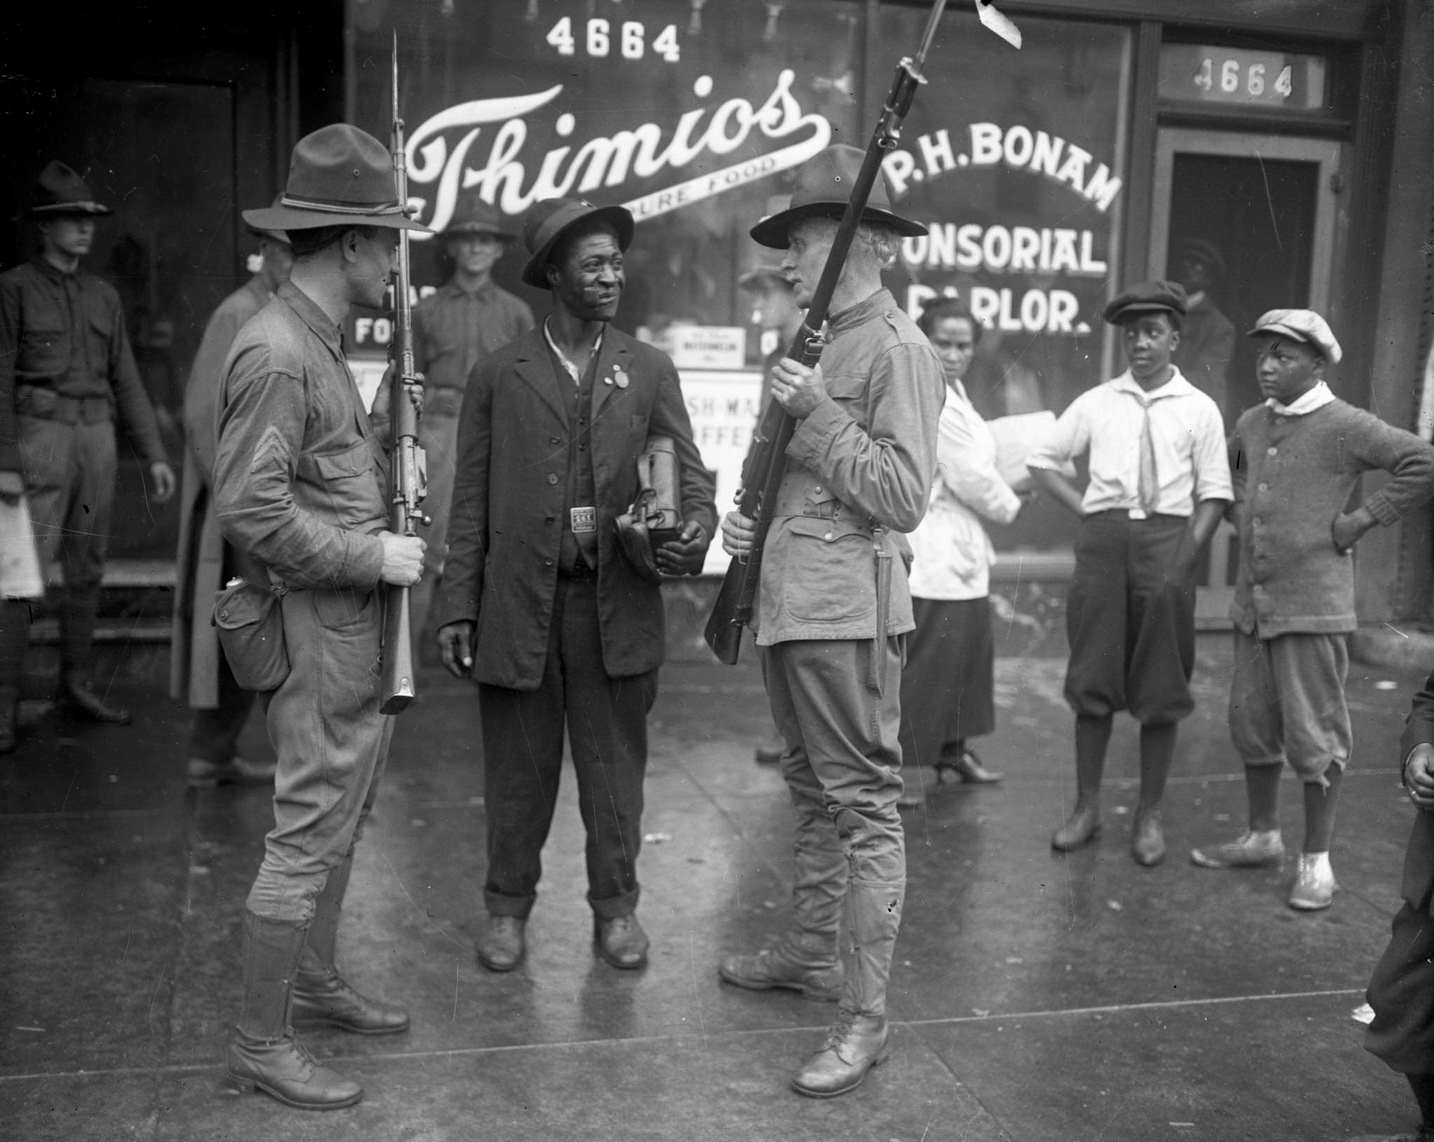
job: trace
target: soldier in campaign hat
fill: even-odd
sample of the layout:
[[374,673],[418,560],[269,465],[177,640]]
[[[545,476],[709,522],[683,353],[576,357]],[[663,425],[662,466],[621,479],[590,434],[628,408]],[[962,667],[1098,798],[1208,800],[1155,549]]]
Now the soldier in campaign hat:
[[[1104,308],[1104,320],[1117,327],[1129,368],[1118,376],[1080,395],[1059,418],[1053,437],[1027,459],[1035,484],[1081,519],[1067,613],[1070,653],[1064,694],[1075,715],[1076,804],[1069,820],[1053,833],[1051,846],[1060,852],[1078,848],[1093,840],[1100,828],[1100,787],[1114,713],[1126,708],[1140,724],[1140,790],[1131,843],[1132,857],[1143,867],[1158,865],[1167,855],[1160,809],[1180,721],[1194,709],[1189,685],[1194,663],[1194,592],[1198,557],[1232,496],[1222,417],[1213,400],[1188,382],[1172,362],[1188,301],[1179,282],[1147,281],[1124,290]],[[1089,482],[1082,493],[1060,470],[1082,453],[1089,457]]]
[[[587,837],[587,876],[596,956],[616,969],[639,969],[648,962],[649,940],[636,916],[647,719],[666,647],[659,576],[698,573],[715,527],[714,482],[697,449],[675,367],[667,355],[612,326],[625,287],[624,252],[633,240],[633,218],[625,208],[557,197],[535,203],[526,220],[524,281],[551,291],[553,308],[539,327],[482,360],[468,379],[460,420],[448,559],[435,607],[442,661],[454,675],[476,679],[483,737],[487,863],[483,892],[488,918],[476,951],[483,966],[496,973],[516,969],[526,953],[526,922],[536,900],[543,847],[555,808],[567,729]],[[676,534],[650,547],[651,560],[631,557],[617,523],[639,496],[639,460],[647,439],[666,437],[676,461]]]
[[1233,323],[1215,304],[1210,294],[1226,275],[1225,261],[1215,244],[1201,238],[1191,238],[1180,245],[1176,261],[1176,276],[1186,292],[1187,307],[1182,324],[1180,342],[1173,356],[1174,362],[1189,381],[1212,398],[1225,414],[1227,410],[1228,369],[1234,353],[1235,331]]
[[[235,337],[221,390],[212,501],[224,537],[245,561],[249,578],[227,588],[214,612],[235,677],[267,692],[267,723],[277,760],[273,826],[244,913],[243,1002],[227,1053],[228,1078],[236,1090],[260,1089],[291,1106],[316,1110],[352,1105],[362,1097],[361,1086],[316,1063],[296,1039],[289,1020],[319,1022],[361,1034],[401,1033],[410,1022],[403,1008],[360,994],[341,977],[334,962],[337,929],[358,835],[374,799],[388,750],[393,720],[380,712],[381,586],[415,584],[421,573],[424,542],[389,531],[388,459],[373,426],[387,410],[366,414],[340,344],[340,327],[352,305],[380,306],[394,269],[399,229],[422,230],[396,199],[389,151],[378,140],[349,124],[334,124],[302,138],[294,148],[286,188],[275,206],[243,213],[251,227],[286,232],[295,256],[290,278]],[[257,628],[267,637],[243,637]]]
[[474,194],[461,198],[451,220],[439,236],[445,260],[451,267],[451,276],[437,291],[419,303],[413,311],[415,365],[424,376],[424,444],[427,463],[427,492],[423,509],[430,518],[425,574],[411,596],[412,626],[416,638],[423,639],[433,591],[442,573],[453,488],[458,416],[467,379],[476,365],[502,346],[535,327],[530,306],[492,280],[494,267],[518,237],[514,228],[496,208]]
[[180,497],[180,520],[171,640],[170,696],[192,709],[186,777],[191,786],[223,784],[263,784],[273,780],[273,761],[246,758],[236,752],[239,736],[256,702],[256,694],[239,687],[222,654],[212,619],[212,601],[225,580],[243,571],[237,550],[223,541],[212,505],[211,475],[216,448],[216,412],[227,354],[240,328],[266,305],[280,284],[287,280],[293,263],[293,250],[284,230],[247,228],[258,246],[259,267],[247,282],[221,302],[207,322],[185,386],[183,408],[186,447]]
[[[94,691],[88,673],[116,483],[116,445],[113,421],[117,415],[146,464],[155,500],[162,504],[172,496],[176,481],[162,443],[155,413],[137,370],[118,293],[107,283],[79,268],[94,239],[96,218],[110,215],[75,169],[53,160],[41,172],[27,214],[40,228],[41,250],[33,259],[0,275],[0,497],[11,502],[26,495],[42,567],[61,558],[64,581],[59,603],[61,631],[61,702],[70,713],[101,723],[128,724],[130,713]],[[0,599],[0,753],[15,749],[17,700],[30,623],[29,600]]]
[[[937,426],[945,389],[942,364],[927,339],[882,284],[881,272],[895,260],[902,237],[926,233],[924,226],[895,212],[883,177],[873,188],[831,300],[826,343],[818,368],[783,358],[772,374],[772,396],[796,422],[763,551],[755,622],[772,716],[786,747],[779,762],[796,812],[792,924],[772,949],[728,956],[718,966],[722,981],[752,990],[786,989],[838,1004],[838,1015],[823,1045],[791,1080],[798,1094],[827,1098],[852,1090],[889,1052],[886,993],[905,892],[905,848],[901,818],[900,679],[904,635],[914,628],[903,537],[923,518],[935,469]],[[823,150],[799,171],[789,206],[751,228],[758,244],[783,252],[781,267],[799,308],[809,307],[864,156],[860,149],[838,145]],[[723,521],[723,548],[736,559],[752,554],[754,521],[734,510]]]

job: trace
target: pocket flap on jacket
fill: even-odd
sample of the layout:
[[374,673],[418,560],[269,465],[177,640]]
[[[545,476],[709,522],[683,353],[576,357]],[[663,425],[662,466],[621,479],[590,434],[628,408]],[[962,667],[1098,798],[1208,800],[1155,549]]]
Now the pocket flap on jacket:
[[317,454],[313,456],[314,463],[320,474],[326,478],[346,478],[364,475],[373,470],[375,462],[374,450],[367,439],[363,439],[344,451],[326,454]]
[[866,541],[870,541],[872,533],[869,527],[855,520],[830,520],[817,517],[793,516],[786,521],[788,530],[795,534],[832,543],[848,537],[856,537]]
[[860,374],[836,375],[828,376],[823,374],[823,382],[828,395],[835,400],[855,400],[863,397],[869,383],[868,378]]
[[246,582],[240,582],[225,588],[216,598],[213,615],[214,624],[221,629],[236,630],[262,622],[276,601],[271,591]]

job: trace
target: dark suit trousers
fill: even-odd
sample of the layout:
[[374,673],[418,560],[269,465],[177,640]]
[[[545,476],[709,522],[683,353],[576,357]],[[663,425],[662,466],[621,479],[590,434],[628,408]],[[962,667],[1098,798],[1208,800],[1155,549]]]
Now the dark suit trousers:
[[489,914],[526,917],[533,906],[541,873],[541,852],[550,829],[558,793],[566,725],[571,748],[587,842],[588,899],[597,917],[606,920],[633,913],[640,893],[635,869],[640,844],[647,743],[647,715],[657,691],[657,671],[624,678],[610,678],[603,669],[595,580],[560,578],[543,679],[536,691],[520,691],[487,685],[479,687],[484,752],[488,867],[483,893]]

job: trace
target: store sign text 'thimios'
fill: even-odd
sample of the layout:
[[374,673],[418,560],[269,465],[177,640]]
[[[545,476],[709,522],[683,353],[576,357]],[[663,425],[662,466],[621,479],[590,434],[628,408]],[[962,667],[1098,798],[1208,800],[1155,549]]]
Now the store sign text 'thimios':
[[[707,158],[735,153],[756,133],[785,145],[625,202],[640,221],[797,166],[829,144],[832,127],[822,115],[803,111],[791,89],[795,73],[783,69],[770,95],[759,106],[743,98],[728,99],[713,109],[699,108],[683,113],[668,136],[658,123],[647,122],[609,136],[595,136],[575,146],[558,145],[539,155],[523,155],[529,133],[525,117],[554,102],[564,90],[561,84],[533,94],[475,100],[453,106],[421,123],[406,144],[411,191],[432,188],[426,197],[411,197],[424,223],[440,232],[452,217],[460,191],[473,192],[511,216],[521,214],[535,201],[549,197],[584,194],[620,187],[630,179],[649,180]],[[552,127],[558,139],[571,138],[578,123],[571,112],[558,113]],[[693,83],[694,93],[703,100],[712,93],[713,80],[704,74]],[[474,151],[486,126],[497,126],[484,152]],[[465,131],[450,149],[447,131]]]

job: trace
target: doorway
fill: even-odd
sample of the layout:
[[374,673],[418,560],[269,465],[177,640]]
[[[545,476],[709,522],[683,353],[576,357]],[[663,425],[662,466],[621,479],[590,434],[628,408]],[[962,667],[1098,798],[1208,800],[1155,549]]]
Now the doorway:
[[[1157,134],[1149,267],[1151,278],[1185,279],[1187,259],[1205,262],[1208,274],[1195,282],[1205,297],[1191,309],[1177,362],[1190,380],[1217,399],[1228,431],[1242,411],[1261,400],[1255,377],[1253,344],[1245,334],[1262,312],[1276,307],[1308,307],[1327,313],[1332,271],[1340,145],[1331,141],[1262,134],[1166,128]],[[1232,526],[1223,522],[1212,542],[1197,598],[1197,624],[1206,630],[1227,626],[1238,555]]]

